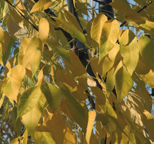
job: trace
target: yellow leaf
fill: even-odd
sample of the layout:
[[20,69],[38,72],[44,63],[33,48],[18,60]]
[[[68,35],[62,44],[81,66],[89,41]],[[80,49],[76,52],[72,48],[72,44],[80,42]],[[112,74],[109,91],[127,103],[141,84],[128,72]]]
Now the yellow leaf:
[[139,49],[137,39],[137,37],[135,37],[130,43],[130,44],[126,46],[120,45],[120,51],[123,58],[123,61],[125,65],[127,68],[128,72],[132,75],[138,63],[139,57]]
[[45,18],[41,18],[40,22],[39,23],[39,38],[44,42],[47,40],[49,32],[49,23]]
[[99,50],[99,63],[115,45],[119,36],[120,29],[120,25],[118,21],[116,20],[112,20],[105,22],[104,27],[103,25],[101,36]]
[[73,25],[81,32],[83,32],[83,31],[80,26],[76,18],[73,14],[68,11],[64,10],[65,17],[66,17],[69,22]]
[[32,13],[38,11],[42,11],[47,9],[54,4],[53,3],[51,0],[40,0],[36,3],[35,4],[31,10],[30,13]]
[[23,80],[26,73],[25,69],[22,65],[18,65],[14,67],[8,72],[7,77],[8,77],[8,81],[6,85],[5,84],[3,91],[4,89],[4,94],[10,98],[16,101],[17,101],[17,99],[18,93],[22,83],[22,79]]
[[90,142],[90,139],[92,132],[94,124],[95,118],[95,114],[96,116],[95,111],[89,111],[88,114],[88,121],[86,133],[86,138],[87,144],[91,143]]
[[43,70],[41,69],[38,75],[38,80],[36,86],[42,85],[41,84],[43,80]]
[[38,69],[40,64],[41,58],[42,45],[40,40],[41,39],[34,37],[30,42],[23,58],[23,66],[27,68],[31,67],[29,68],[31,69],[33,76]]
[[100,39],[102,32],[103,29],[102,29],[104,25],[107,20],[107,19],[106,15],[102,14],[98,14],[94,20],[93,21],[91,27],[91,38],[95,40],[99,46],[100,42]]
[[115,62],[115,60],[118,55],[119,50],[120,48],[119,49],[119,44],[115,44],[115,46],[113,47],[114,48],[109,51],[107,56],[105,56],[103,60],[101,61],[103,61],[102,68],[102,74],[101,74],[103,78],[105,76],[107,72],[111,69]]
[[121,68],[120,68],[116,74],[115,86],[117,94],[117,102],[121,102],[126,95],[127,95],[129,91],[132,87],[133,85],[133,81],[130,75],[124,66]]

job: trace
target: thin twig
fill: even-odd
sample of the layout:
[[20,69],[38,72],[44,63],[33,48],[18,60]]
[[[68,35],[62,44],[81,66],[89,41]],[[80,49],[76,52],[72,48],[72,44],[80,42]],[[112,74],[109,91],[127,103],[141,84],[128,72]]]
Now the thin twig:
[[[139,10],[136,12],[139,13],[149,6],[151,3],[152,5],[152,1],[150,1],[150,2]],[[126,21],[125,21],[119,26],[121,27],[126,24]]]

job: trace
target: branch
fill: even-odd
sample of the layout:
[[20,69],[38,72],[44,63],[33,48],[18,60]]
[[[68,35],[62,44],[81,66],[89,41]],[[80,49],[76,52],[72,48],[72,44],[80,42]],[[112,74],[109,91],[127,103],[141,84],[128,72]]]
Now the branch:
[[[150,2],[139,10],[136,12],[139,13],[149,6],[151,3],[152,5],[152,1],[150,1]],[[119,26],[121,27],[126,24],[126,21],[125,21]]]
[[17,8],[8,1],[10,0],[5,0],[5,2],[6,2],[17,11],[18,11],[19,14],[31,25],[34,29],[38,31],[37,25],[36,27],[32,22],[31,24],[31,22],[28,18],[23,15],[20,11],[16,9]]

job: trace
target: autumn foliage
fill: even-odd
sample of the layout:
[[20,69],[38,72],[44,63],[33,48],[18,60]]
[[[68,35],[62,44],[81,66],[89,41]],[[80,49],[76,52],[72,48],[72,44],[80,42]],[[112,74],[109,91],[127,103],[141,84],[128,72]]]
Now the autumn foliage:
[[[73,0],[73,6],[78,14],[79,21],[75,15],[68,10],[68,3],[63,0],[40,0],[36,3],[32,0],[0,0],[0,18],[1,22],[0,31],[0,95],[0,143],[23,144],[31,143],[42,144],[49,144],[53,143],[60,144],[74,144],[78,143],[85,144],[113,143],[124,144],[150,144],[154,139],[154,118],[151,114],[152,103],[152,99],[144,85],[149,85],[154,89],[154,2],[147,0],[134,0],[138,5],[130,5],[127,0],[114,0],[110,4],[113,8],[115,17],[108,20],[107,16],[92,9],[88,1],[84,0]],[[87,52],[86,67],[79,56],[80,51]],[[76,54],[73,49],[77,49],[74,44],[78,41],[85,47],[79,47]],[[89,65],[93,74],[88,74]],[[73,38],[68,40],[66,33]],[[130,30],[134,26],[135,32]],[[145,5],[145,9],[139,12]],[[52,13],[46,11],[48,8]],[[125,27],[121,25],[124,21]],[[117,91],[114,94],[113,90]]]

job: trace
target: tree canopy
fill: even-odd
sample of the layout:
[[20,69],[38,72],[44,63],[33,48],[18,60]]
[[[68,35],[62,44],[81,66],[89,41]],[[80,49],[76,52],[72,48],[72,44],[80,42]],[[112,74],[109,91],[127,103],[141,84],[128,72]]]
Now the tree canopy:
[[74,144],[78,143],[85,144],[97,144],[99,143],[112,144],[116,143],[121,144],[125,143],[134,144],[150,144],[154,139],[154,118],[151,114],[152,104],[152,100],[151,96],[145,87],[147,85],[154,88],[154,6],[154,2],[149,0],[134,0],[132,4],[126,0],[101,1],[93,0],[101,6],[99,7],[94,7],[86,0],[0,0],[0,102],[0,143],[23,144],[31,143],[42,144],[49,144],[53,143],[60,144]]

